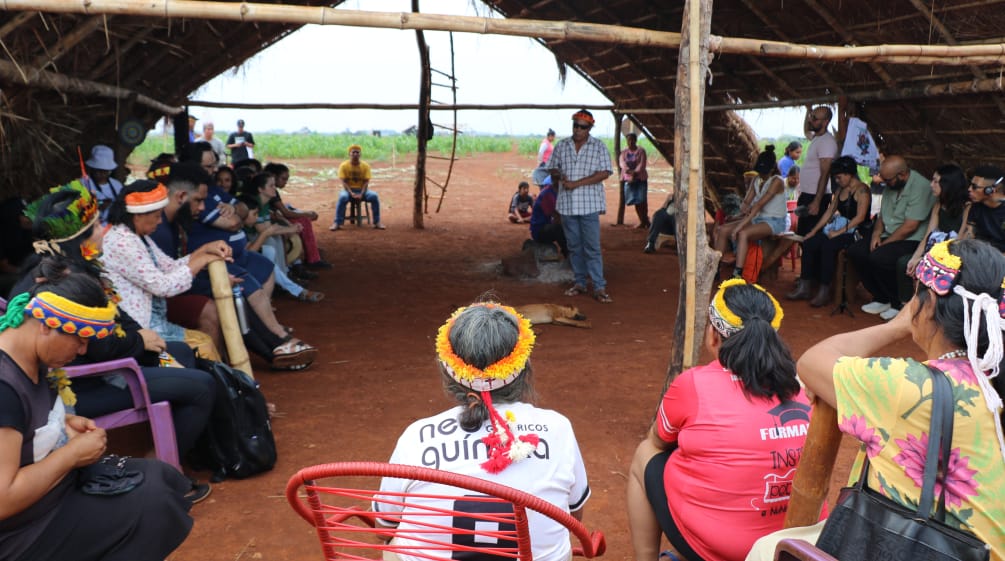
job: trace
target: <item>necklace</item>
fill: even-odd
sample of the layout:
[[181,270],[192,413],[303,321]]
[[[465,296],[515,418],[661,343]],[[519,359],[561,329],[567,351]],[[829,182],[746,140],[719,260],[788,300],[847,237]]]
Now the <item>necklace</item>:
[[937,359],[940,360],[948,360],[956,358],[964,357],[967,355],[967,351],[963,349],[956,349],[939,356]]

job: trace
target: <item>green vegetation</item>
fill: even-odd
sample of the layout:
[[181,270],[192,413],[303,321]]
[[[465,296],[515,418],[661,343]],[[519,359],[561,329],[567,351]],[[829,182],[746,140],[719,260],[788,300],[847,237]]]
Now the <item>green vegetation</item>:
[[[407,135],[378,137],[366,135],[310,133],[306,134],[285,134],[255,133],[255,158],[264,162],[314,158],[340,160],[347,157],[347,148],[353,144],[359,144],[363,150],[363,158],[369,161],[389,161],[394,153],[398,157],[416,152],[416,137]],[[456,153],[459,158],[484,153],[506,153],[515,149],[521,155],[535,156],[542,137],[478,136],[467,136],[462,134],[458,136]],[[151,135],[129,156],[130,163],[142,166],[162,152],[170,152],[173,148],[172,140],[162,135]],[[445,135],[437,135],[428,143],[428,150],[432,153],[449,154],[453,137]],[[641,138],[638,143],[646,150],[651,162],[655,162],[660,156],[648,139]],[[609,148],[613,152],[613,138],[601,138]],[[218,137],[225,141],[227,133],[219,133]],[[622,149],[627,145],[622,141]]]

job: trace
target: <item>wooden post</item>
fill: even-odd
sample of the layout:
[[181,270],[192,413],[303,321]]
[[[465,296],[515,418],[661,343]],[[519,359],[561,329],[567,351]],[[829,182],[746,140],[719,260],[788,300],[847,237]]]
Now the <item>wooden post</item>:
[[[421,63],[420,94],[418,116],[418,123],[416,129],[417,143],[416,169],[414,190],[413,213],[413,227],[417,229],[424,229],[424,203],[427,197],[425,188],[426,178],[427,137],[432,133],[429,115],[429,110],[431,99],[431,71],[429,49],[424,39],[423,30],[416,30],[416,38]],[[412,0],[412,12],[419,12],[419,0]]]
[[617,214],[616,225],[623,225],[625,212],[625,196],[621,178],[623,171],[620,164],[621,141],[623,129],[622,129],[625,117],[616,111],[612,111],[615,123],[614,152],[615,165],[616,169],[616,185],[618,186],[619,194],[618,212]]
[[231,366],[246,373],[253,378],[254,374],[250,362],[249,356],[245,347],[235,309],[232,290],[225,262],[221,260],[210,262],[208,269],[212,291],[216,306],[229,360]]
[[837,114],[838,120],[838,132],[836,136],[836,140],[838,144],[839,150],[843,145],[847,133],[847,129],[849,117],[848,110],[848,97],[843,95],[838,98]]
[[818,523],[823,502],[828,492],[829,482],[842,437],[838,427],[836,409],[816,398],[814,402],[811,421],[796,473],[793,481],[789,504],[786,513],[784,528],[809,526]]
[[688,0],[683,16],[681,45],[676,87],[674,155],[675,185],[676,200],[684,202],[677,209],[677,226],[678,252],[684,251],[680,261],[685,266],[680,272],[680,291],[670,361],[666,381],[667,387],[682,370],[696,365],[707,318],[707,310],[715,270],[718,265],[720,254],[709,247],[704,225],[703,168],[703,114],[705,77],[708,70],[709,37],[711,21],[712,0]]

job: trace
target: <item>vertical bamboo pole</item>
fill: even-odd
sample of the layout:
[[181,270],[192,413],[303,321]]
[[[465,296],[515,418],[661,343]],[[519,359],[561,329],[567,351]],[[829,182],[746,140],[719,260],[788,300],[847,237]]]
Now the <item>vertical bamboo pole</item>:
[[[429,110],[431,95],[431,83],[429,50],[424,38],[424,32],[420,29],[415,31],[421,64],[420,93],[418,116],[418,121],[416,129],[417,143],[416,170],[414,192],[413,217],[413,227],[417,229],[424,229],[424,203],[426,199],[426,179],[427,137],[432,131],[430,129]],[[419,13],[419,0],[412,0],[412,12]]]
[[[687,218],[688,235],[685,241],[687,248],[685,278],[686,290],[685,326],[695,326],[696,296],[697,240],[695,234],[697,227],[698,208],[702,201],[698,196],[702,191],[702,163],[703,143],[702,139],[703,119],[702,106],[704,97],[701,62],[701,19],[702,9],[701,0],[689,0],[688,38],[689,46],[687,71],[690,101],[689,156],[688,191],[687,202],[689,211]],[[694,327],[685,331],[682,369],[692,367],[696,363],[695,338]]]
[[615,165],[617,172],[616,185],[618,186],[619,194],[618,212],[617,214],[616,225],[623,225],[625,212],[625,197],[624,188],[622,184],[622,170],[620,165],[621,140],[623,131],[624,117],[616,111],[612,111],[615,123],[614,151]]
[[838,428],[836,410],[819,399],[815,399],[811,421],[796,473],[793,480],[791,494],[783,527],[799,527],[812,525],[818,522],[823,502],[828,492],[830,479],[842,437]]
[[211,287],[217,310],[229,361],[231,366],[246,373],[253,378],[254,374],[238,323],[229,276],[224,261],[218,260],[210,263],[207,267],[211,282]]

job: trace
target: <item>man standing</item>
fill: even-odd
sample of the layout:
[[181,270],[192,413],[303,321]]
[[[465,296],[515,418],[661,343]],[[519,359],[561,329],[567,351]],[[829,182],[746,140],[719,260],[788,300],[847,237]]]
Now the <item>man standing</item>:
[[235,165],[239,162],[253,158],[254,139],[252,134],[244,129],[245,123],[243,119],[237,121],[237,131],[231,133],[228,138],[226,147],[231,150],[231,164]]
[[836,141],[828,130],[832,117],[831,108],[824,106],[819,106],[808,112],[804,126],[804,132],[811,141],[807,148],[800,179],[800,194],[797,201],[797,206],[806,208],[806,214],[798,216],[797,234],[804,236],[815,226],[828,207],[831,199],[830,178],[830,166],[833,159],[837,157],[838,149]]
[[606,289],[601,248],[599,215],[607,212],[603,181],[613,173],[611,156],[605,144],[589,134],[595,120],[589,111],[582,109],[572,116],[573,130],[572,137],[563,139],[557,143],[547,165],[554,181],[558,182],[557,211],[561,216],[562,225],[569,249],[571,263],[575,277],[575,284],[564,292],[569,296],[587,293],[587,275],[593,282],[593,298],[602,303],[613,302]]
[[329,229],[333,231],[340,230],[345,219],[345,210],[350,199],[356,201],[370,203],[373,214],[374,229],[386,229],[380,220],[380,208],[378,195],[369,189],[369,182],[371,178],[371,169],[368,163],[361,161],[361,146],[354,144],[349,147],[348,151],[350,159],[345,161],[340,165],[338,174],[344,188],[338,199],[334,223]]
[[226,150],[222,141],[214,136],[215,132],[214,122],[208,121],[203,124],[203,134],[200,140],[207,142],[212,146],[213,151],[216,155],[217,160],[216,165],[219,167],[226,165]]
[[1005,252],[1005,193],[1005,173],[1000,168],[990,165],[983,165],[976,168],[969,187],[969,196],[972,203],[968,216],[968,237],[986,241],[991,244],[999,251]]
[[925,235],[927,228],[920,226],[930,215],[935,199],[930,187],[930,181],[917,172],[909,168],[903,157],[892,155],[886,158],[880,168],[880,175],[885,186],[881,201],[881,208],[874,223],[871,235],[847,247],[846,254],[853,262],[865,288],[873,295],[873,301],[861,307],[865,313],[878,314],[883,320],[890,320],[900,312],[901,303],[898,293],[898,275],[905,275],[903,267],[897,268],[897,262],[902,256],[912,254]]

